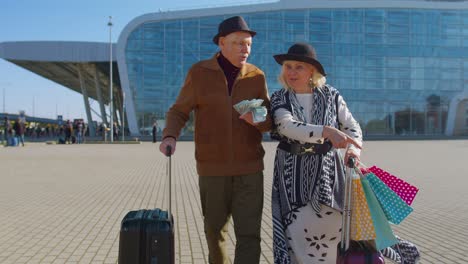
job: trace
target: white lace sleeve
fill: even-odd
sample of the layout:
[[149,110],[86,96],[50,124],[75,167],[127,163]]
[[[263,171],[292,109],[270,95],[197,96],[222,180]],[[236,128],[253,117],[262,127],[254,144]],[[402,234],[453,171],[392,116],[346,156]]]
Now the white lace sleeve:
[[[354,118],[348,108],[346,103],[341,95],[339,95],[338,102],[338,119],[341,124],[341,130],[355,140],[362,144],[362,131],[358,122]],[[356,148],[352,143],[349,148],[356,152],[360,156],[360,149]]]
[[283,108],[280,108],[275,111],[274,115],[275,119],[274,121],[277,127],[278,133],[279,133],[291,139],[298,140],[302,142],[309,143],[323,143],[322,133],[323,131],[323,125],[314,125],[295,120],[291,113],[287,110]]

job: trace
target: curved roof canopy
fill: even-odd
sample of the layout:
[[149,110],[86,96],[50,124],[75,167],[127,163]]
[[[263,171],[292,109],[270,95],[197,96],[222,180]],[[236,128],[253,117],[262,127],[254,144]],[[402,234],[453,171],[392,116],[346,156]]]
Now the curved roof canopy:
[[[98,100],[96,81],[97,81],[104,95],[109,94],[109,63],[110,51],[108,43],[86,42],[44,41],[27,41],[25,42],[6,42],[0,43],[0,58],[4,59],[19,66],[62,85],[79,93],[82,93],[79,76],[78,69],[82,69],[82,74],[88,97]],[[113,85],[115,93],[121,93],[119,73],[115,57],[115,44],[113,44]],[[102,96],[103,103],[107,104],[109,100],[107,96]]]

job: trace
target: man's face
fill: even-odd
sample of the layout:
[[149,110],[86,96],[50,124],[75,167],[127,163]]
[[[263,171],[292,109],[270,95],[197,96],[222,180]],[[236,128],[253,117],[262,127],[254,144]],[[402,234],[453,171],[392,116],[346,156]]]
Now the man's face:
[[251,50],[252,38],[250,34],[246,32],[234,32],[219,39],[219,46],[224,57],[226,57],[235,67],[241,68],[246,62]]

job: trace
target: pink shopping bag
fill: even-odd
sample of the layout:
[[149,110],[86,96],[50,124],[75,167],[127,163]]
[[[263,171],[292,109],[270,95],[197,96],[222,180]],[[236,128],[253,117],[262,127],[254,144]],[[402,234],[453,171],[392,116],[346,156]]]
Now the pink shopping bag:
[[418,188],[397,177],[382,169],[376,166],[373,166],[367,169],[372,172],[402,199],[409,205],[411,205],[415,198],[419,190]]

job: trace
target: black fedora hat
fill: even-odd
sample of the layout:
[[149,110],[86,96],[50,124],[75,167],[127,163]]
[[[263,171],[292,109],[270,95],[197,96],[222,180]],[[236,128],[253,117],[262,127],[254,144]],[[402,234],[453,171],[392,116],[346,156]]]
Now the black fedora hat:
[[245,20],[240,16],[235,16],[222,21],[219,25],[218,30],[218,34],[213,38],[213,42],[217,45],[220,37],[223,37],[231,33],[240,31],[250,33],[252,37],[256,35],[255,31],[250,30]]
[[313,47],[306,43],[296,43],[290,47],[287,54],[281,54],[273,56],[278,64],[282,65],[284,61],[288,60],[299,61],[307,63],[312,65],[316,67],[318,71],[324,76],[327,76],[322,65],[317,59],[316,53]]

